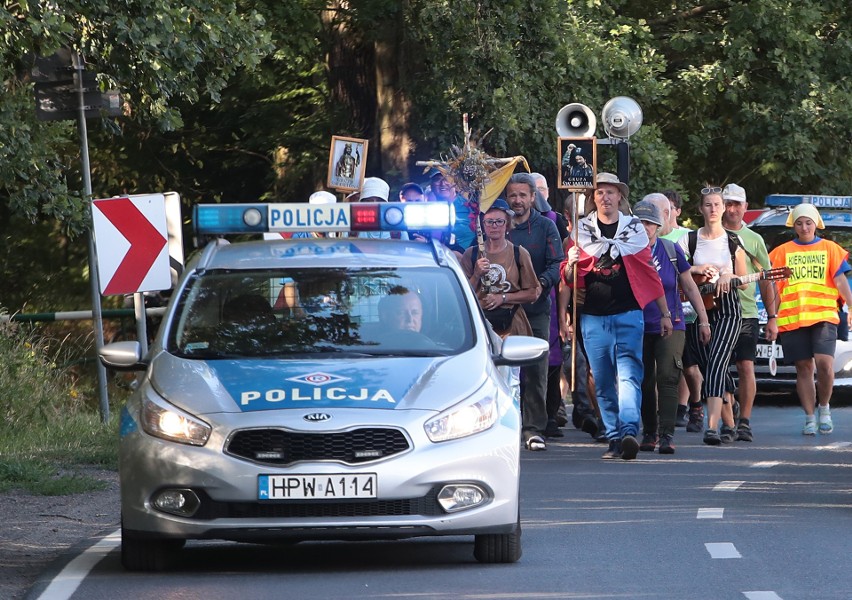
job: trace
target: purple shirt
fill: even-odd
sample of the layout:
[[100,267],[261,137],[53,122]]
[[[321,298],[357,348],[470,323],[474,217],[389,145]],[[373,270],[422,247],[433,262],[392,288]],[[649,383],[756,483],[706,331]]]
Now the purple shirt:
[[[657,239],[651,250],[653,261],[663,285],[667,305],[672,314],[673,326],[675,330],[685,330],[685,324],[682,307],[679,295],[677,278],[678,274],[689,270],[690,266],[678,244],[673,244],[677,263],[677,272],[661,240]],[[661,328],[661,314],[655,302],[651,302],[644,308],[645,334],[660,334]]]

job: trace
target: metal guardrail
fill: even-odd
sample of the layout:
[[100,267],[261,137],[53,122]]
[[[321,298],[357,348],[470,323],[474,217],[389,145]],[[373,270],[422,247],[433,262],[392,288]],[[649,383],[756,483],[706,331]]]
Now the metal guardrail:
[[[0,315],[0,323],[12,322],[49,322],[69,320],[91,320],[93,317],[93,311],[67,311],[24,314],[23,313],[7,314]],[[121,309],[106,309],[102,310],[102,318],[113,318],[134,317],[135,313],[133,308],[123,308]],[[145,309],[147,316],[161,316],[165,313],[166,307],[152,307]]]

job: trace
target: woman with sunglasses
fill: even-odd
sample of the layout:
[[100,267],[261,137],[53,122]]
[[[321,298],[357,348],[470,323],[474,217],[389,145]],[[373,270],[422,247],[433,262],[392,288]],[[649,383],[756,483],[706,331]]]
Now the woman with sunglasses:
[[[475,244],[467,249],[461,259],[461,265],[479,299],[480,304],[496,333],[504,338],[510,335],[533,335],[532,329],[521,305],[535,301],[541,293],[541,285],[536,275],[529,252],[524,247],[514,245],[507,238],[514,214],[505,199],[497,198],[481,218],[484,234],[484,252]],[[530,450],[546,450],[546,445],[538,430],[524,425],[525,446]],[[523,423],[534,423],[538,420],[526,414],[528,409],[523,407],[525,413],[522,419]]]
[[[732,442],[735,436],[733,414],[729,404],[725,412],[725,423],[720,423],[723,418],[723,398],[725,394],[725,379],[733,349],[739,335],[741,324],[741,308],[738,294],[731,281],[735,276],[747,274],[746,256],[736,235],[725,230],[721,222],[725,208],[721,187],[709,186],[702,189],[699,209],[705,224],[696,231],[682,237],[678,241],[692,265],[690,272],[699,283],[705,282],[715,283],[714,306],[707,309],[708,323],[703,322],[689,328],[687,341],[703,376],[702,394],[707,404],[707,426],[703,440],[707,445],[719,445],[723,441]],[[711,339],[708,346],[700,342],[699,327],[710,327]]]

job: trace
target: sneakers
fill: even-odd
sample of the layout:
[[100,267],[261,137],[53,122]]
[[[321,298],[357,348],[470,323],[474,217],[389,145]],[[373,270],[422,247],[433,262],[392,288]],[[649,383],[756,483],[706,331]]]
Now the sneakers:
[[546,444],[542,437],[537,435],[533,435],[528,439],[526,440],[525,445],[526,449],[530,451],[544,451],[547,449]]
[[620,440],[609,440],[609,446],[607,450],[602,454],[602,459],[616,459],[622,457],[622,448]]
[[674,454],[675,450],[675,447],[673,443],[673,436],[670,434],[664,434],[660,436],[659,443],[659,454]]
[[689,420],[688,415],[688,407],[685,405],[681,405],[679,404],[677,408],[677,413],[675,425],[677,427],[682,428],[687,426]]
[[703,407],[700,403],[690,406],[689,411],[688,422],[686,426],[686,432],[700,432],[703,430],[704,418],[704,412]]
[[721,438],[718,432],[714,429],[706,429],[703,438],[703,442],[708,445],[714,445],[712,446],[720,445],[722,442]]
[[567,411],[564,402],[560,402],[559,406],[557,410],[556,419],[556,425],[559,427],[563,427],[567,425],[568,421]]
[[549,438],[560,438],[565,436],[558,426],[556,419],[548,419],[546,427],[543,432],[544,437]]
[[722,425],[719,431],[719,437],[722,443],[730,443],[734,442],[736,435],[735,429],[726,425]]
[[812,416],[810,421],[806,419],[804,426],[802,430],[802,434],[806,436],[812,436],[816,435],[816,424]]
[[583,432],[590,434],[592,437],[596,437],[600,429],[597,422],[592,416],[587,416],[582,419],[582,422],[580,428]]
[[736,434],[737,432],[736,440],[738,441],[753,442],[753,434],[751,429],[749,425],[743,423],[739,423],[737,427]]
[[621,452],[622,450],[621,458],[625,460],[632,460],[636,458],[640,446],[634,436],[630,435],[625,435],[621,441]]
[[655,434],[647,433],[643,435],[642,443],[638,446],[640,451],[653,452],[656,447],[658,439]]
[[833,430],[833,423],[831,417],[829,408],[820,406],[818,412],[819,415],[818,420],[818,432],[821,434],[830,434]]

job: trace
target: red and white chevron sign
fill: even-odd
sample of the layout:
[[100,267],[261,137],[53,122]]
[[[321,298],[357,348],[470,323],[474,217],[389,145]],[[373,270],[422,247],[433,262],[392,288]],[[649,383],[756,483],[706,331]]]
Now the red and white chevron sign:
[[172,284],[169,266],[168,235],[164,194],[151,194],[93,200],[92,209],[100,290],[102,295],[115,295],[139,292],[171,289]]

